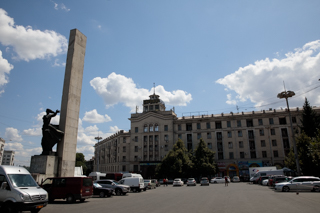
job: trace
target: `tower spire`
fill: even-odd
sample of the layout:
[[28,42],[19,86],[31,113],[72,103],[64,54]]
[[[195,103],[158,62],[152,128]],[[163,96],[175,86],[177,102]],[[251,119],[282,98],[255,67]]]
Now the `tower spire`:
[[155,94],[155,83],[153,83],[154,89],[154,96]]

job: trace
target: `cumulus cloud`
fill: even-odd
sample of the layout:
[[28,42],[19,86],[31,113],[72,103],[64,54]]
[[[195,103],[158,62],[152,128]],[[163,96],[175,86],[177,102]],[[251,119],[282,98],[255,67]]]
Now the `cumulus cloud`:
[[[304,102],[304,98],[307,97],[310,103],[320,105],[320,96],[318,90],[312,90],[312,88],[316,88],[318,83],[320,66],[320,40],[307,43],[301,48],[294,49],[294,52],[288,52],[283,59],[271,59],[267,58],[263,60],[256,61],[254,64],[250,64],[244,67],[241,67],[233,73],[217,80],[216,83],[224,85],[229,93],[227,96],[227,104],[235,104],[238,102],[243,102],[248,100],[254,103],[256,107],[270,104],[275,101],[279,101],[275,107],[285,106],[285,101],[282,101],[276,98],[278,93],[284,91],[283,82],[284,80],[286,87],[286,89],[295,91],[296,96],[290,99],[290,106],[302,106]],[[236,94],[232,100],[230,91],[234,91]]]
[[23,141],[22,137],[20,135],[18,130],[14,128],[10,127],[9,127],[7,128],[6,129],[5,134],[5,138],[8,138],[10,141],[19,142]]
[[85,121],[91,123],[103,123],[107,122],[112,121],[110,117],[107,114],[103,115],[98,114],[97,110],[95,108],[94,110],[87,112],[85,112],[85,117],[84,115],[83,121]]
[[8,75],[9,75],[11,70],[13,69],[13,65],[10,64],[7,60],[2,57],[2,51],[0,51],[0,95],[4,92],[3,88],[1,91],[1,87],[2,87],[8,83],[9,81],[7,74]]
[[[126,106],[130,108],[132,112],[135,111],[135,107],[141,104],[143,100],[148,98],[150,94],[153,94],[153,89],[149,90],[137,87],[133,80],[124,76],[113,72],[106,78],[97,77],[90,81],[91,85],[97,93],[99,95],[103,98],[107,108],[122,102]],[[160,97],[167,105],[171,105],[184,106],[192,100],[192,96],[186,92],[181,90],[176,90],[172,92],[165,91],[162,85],[155,87],[156,92]]]
[[43,31],[37,30],[33,30],[31,26],[23,27],[25,26],[15,25],[13,18],[9,17],[6,11],[0,8],[0,41],[2,45],[7,46],[12,46],[16,54],[13,58],[27,61],[37,59],[42,59],[47,58],[51,56],[55,56],[66,53],[67,49],[67,40],[65,37],[54,31],[48,30]]

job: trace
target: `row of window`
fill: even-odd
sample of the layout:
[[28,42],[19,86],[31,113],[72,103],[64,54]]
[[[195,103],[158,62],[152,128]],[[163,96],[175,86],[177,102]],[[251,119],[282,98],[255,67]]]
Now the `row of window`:
[[[143,132],[158,132],[159,130],[159,125],[157,124],[145,124],[143,128]],[[168,131],[168,125],[164,125],[164,131]],[[138,133],[139,131],[139,127],[135,127],[135,133]]]
[[[253,119],[246,119],[246,127],[253,127]],[[281,125],[285,125],[287,124],[286,119],[286,117],[281,117],[283,118],[279,118],[279,124]],[[222,121],[216,121],[215,124],[215,129],[222,129]],[[192,123],[186,123],[186,129],[187,131],[191,131],[192,129]],[[242,122],[241,120],[237,120],[237,124],[236,127],[242,127]],[[211,124],[210,122],[206,122],[206,129],[211,129]],[[274,118],[269,118],[269,124],[272,125],[274,124]],[[258,119],[258,125],[263,125],[263,119]],[[201,123],[197,123],[196,126],[197,129],[201,129]],[[178,131],[181,131],[182,129],[182,125],[180,124],[178,124]],[[227,123],[227,127],[231,127],[231,121],[226,121]],[[292,117],[292,122],[295,123],[296,123],[296,117]]]

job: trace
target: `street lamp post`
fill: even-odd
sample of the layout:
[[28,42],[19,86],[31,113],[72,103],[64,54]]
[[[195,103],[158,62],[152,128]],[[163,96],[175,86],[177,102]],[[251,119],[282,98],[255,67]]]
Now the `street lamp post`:
[[[97,152],[97,167],[96,171],[99,172],[99,162],[100,152],[97,150],[96,154]],[[98,136],[98,137],[93,138],[99,141],[98,142],[98,144],[100,139],[101,141],[102,137],[100,137]]]
[[291,113],[289,107],[288,98],[291,97],[292,97],[296,94],[292,91],[287,91],[285,90],[277,95],[277,97],[281,99],[284,98],[286,99],[286,102],[289,115],[291,130],[293,142],[293,145],[295,158],[297,170],[298,175],[300,175],[300,168],[298,156],[296,144],[293,128],[292,121]]

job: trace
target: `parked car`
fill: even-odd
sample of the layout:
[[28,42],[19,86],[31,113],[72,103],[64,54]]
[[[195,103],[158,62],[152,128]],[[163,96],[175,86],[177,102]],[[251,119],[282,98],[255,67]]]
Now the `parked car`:
[[110,188],[106,188],[101,186],[101,185],[97,183],[93,183],[93,195],[99,195],[99,197],[104,198],[105,196],[110,197],[113,195],[114,191],[114,189]]
[[258,184],[262,185],[262,181],[269,178],[267,177],[269,176],[260,176],[258,180],[257,181]]
[[289,179],[285,176],[277,176],[273,178],[273,182],[272,183],[274,188],[275,184],[285,182],[287,182],[291,180]]
[[196,186],[196,184],[197,184],[195,179],[193,178],[188,178],[187,180],[187,184],[186,182],[187,186]]
[[153,182],[155,182],[157,188],[158,187],[160,186],[160,182],[156,179],[152,179]]
[[183,181],[179,178],[175,178],[177,179],[174,179],[173,184],[173,186],[183,186],[184,185]]
[[102,180],[96,180],[95,183],[97,183],[104,187],[109,188],[111,188],[115,190],[115,194],[118,195],[126,195],[130,190],[130,186],[126,185],[122,185],[113,180],[108,179],[104,179]]
[[45,179],[43,183],[42,182],[41,187],[47,191],[49,195],[49,201],[51,202],[55,200],[56,199],[65,199],[68,203],[72,203],[76,201],[76,200],[80,200],[80,202],[84,202],[88,198],[92,197],[93,193],[93,185],[92,178],[88,177],[55,177],[53,178],[49,178]]
[[207,177],[202,177],[200,183],[201,186],[206,185],[210,186],[209,185],[209,181]]
[[220,183],[225,183],[225,178],[219,177],[214,177],[216,178],[212,178],[210,181],[210,183],[215,183],[213,184]]
[[268,184],[266,184],[270,187],[273,187],[274,186],[273,181],[275,177],[284,177],[284,175],[272,175],[268,177]]
[[150,179],[144,179],[144,183],[147,183],[147,189],[155,189],[156,187],[156,183]]
[[124,185],[130,186],[130,191],[135,192],[141,192],[142,189],[143,191],[145,187],[144,186],[144,179],[141,177],[127,177],[125,178],[124,178],[118,181],[119,184]]
[[262,181],[262,185],[265,186],[267,186],[269,179],[266,179]]
[[275,184],[275,188],[274,186],[275,191],[281,191],[285,192],[294,191],[314,191],[319,192],[320,190],[320,178],[311,176],[302,176],[294,178],[288,182],[284,182]]
[[234,176],[232,179],[233,182],[240,182],[240,180],[239,176]]

